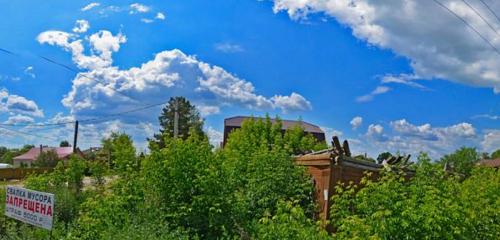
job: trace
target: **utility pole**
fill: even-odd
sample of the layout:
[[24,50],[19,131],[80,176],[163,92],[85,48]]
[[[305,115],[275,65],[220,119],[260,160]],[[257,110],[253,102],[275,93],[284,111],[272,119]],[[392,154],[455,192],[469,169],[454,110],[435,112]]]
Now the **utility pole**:
[[175,99],[175,103],[174,120],[174,138],[176,139],[178,136],[178,123],[179,119],[178,106],[179,108],[178,103],[178,99]]
[[75,122],[74,135],[73,149],[73,153],[76,153],[77,144],[78,132],[79,123],[78,120]]

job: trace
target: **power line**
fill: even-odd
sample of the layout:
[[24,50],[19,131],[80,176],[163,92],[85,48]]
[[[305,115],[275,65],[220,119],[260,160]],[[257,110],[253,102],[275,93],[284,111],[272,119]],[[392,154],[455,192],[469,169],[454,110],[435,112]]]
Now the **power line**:
[[51,63],[64,68],[72,72],[78,72],[77,70],[72,68],[72,67],[69,66],[55,61],[49,58],[39,55],[38,56],[38,57],[43,59],[50,63]]
[[0,47],[0,51],[11,55],[16,55],[16,54],[8,50],[1,48]]
[[[92,78],[68,65],[59,62],[47,57],[40,55],[36,56],[50,63],[63,68],[67,70],[77,74],[90,80],[95,81],[104,85],[108,84],[104,82],[94,78]],[[115,93],[119,94],[125,97],[133,100],[136,102],[140,102],[139,100],[115,89],[113,89]],[[8,50],[4,48],[0,48],[0,52],[4,52],[4,53],[17,56],[19,55],[12,51]]]
[[[47,57],[46,57],[39,55],[37,56],[47,61],[48,62],[65,69],[78,74],[81,76],[93,81],[95,81],[104,85],[107,85],[107,83],[101,81],[94,78],[89,77],[85,74],[67,65],[56,61]],[[113,89],[116,93],[133,100],[137,102],[141,102],[133,97],[132,97],[115,89]]]
[[445,9],[459,19],[467,26],[471,29],[487,43],[492,47],[497,54],[500,55],[500,51],[486,38],[476,29],[464,19],[453,11],[447,7],[437,0],[433,0],[434,2],[440,6]]
[[[68,65],[59,62],[45,56],[37,55],[40,58],[50,63],[58,66],[63,68],[67,70],[78,74],[81,76],[93,81],[95,81],[104,85],[108,85],[106,83],[98,80],[94,78],[89,77],[83,73],[82,73]],[[161,103],[151,104],[139,108],[113,114],[103,117],[97,118],[85,119],[80,122],[88,122],[99,121],[103,119],[128,113],[135,112],[161,105],[168,103],[166,101]],[[48,126],[60,126],[68,124],[72,124],[76,121],[70,121],[66,122],[53,123],[37,124],[22,124],[4,123],[0,123],[0,126],[14,126],[12,127],[21,126],[43,127]],[[136,101],[136,102],[140,102],[140,101],[126,94],[119,91],[115,90],[116,93]],[[0,51],[9,54],[13,55],[17,55],[17,54],[4,48],[0,48]]]
[[475,14],[479,16],[482,20],[484,22],[488,25],[490,29],[494,31],[497,35],[499,35],[498,31],[481,15],[478,11],[465,0],[461,0],[473,11],[474,11]]
[[38,137],[39,138],[43,138],[51,140],[58,141],[57,139],[45,136],[43,136],[31,133],[20,131],[16,130],[3,127],[0,127],[0,129],[2,129],[12,132],[17,133],[22,135]]
[[21,127],[37,127],[54,126],[59,126],[74,123],[74,121],[69,121],[71,122],[65,122],[51,123],[47,123],[41,124],[43,123],[37,124],[25,124],[7,123],[0,123],[0,126],[4,126]]
[[[145,110],[151,108],[163,105],[168,103],[168,101],[164,102],[158,103],[148,105],[138,108],[125,111],[113,114],[108,115],[104,117],[103,117],[88,119],[81,120],[78,122],[83,123],[90,123],[107,119],[114,117],[123,115],[129,113],[137,112]],[[114,120],[116,119],[111,119]]]
[[[85,119],[78,121],[81,123],[90,123],[99,122],[103,120],[116,120],[114,119],[109,119],[111,118],[119,116],[130,113],[137,112],[149,109],[155,107],[163,105],[168,103],[168,101],[164,101],[166,102],[162,102],[148,105],[141,107],[128,110],[111,114],[105,116]],[[68,121],[66,122],[53,123],[39,124],[12,124],[0,123],[0,126],[12,126],[17,127],[15,126],[31,127],[35,127],[56,126],[54,127],[50,128],[46,128],[42,129],[45,130],[57,128],[64,125],[70,124],[74,124],[76,122],[74,121]]]
[[500,18],[491,8],[487,3],[482,0],[478,0],[494,15],[499,23],[500,23]]
[[[58,125],[60,126],[50,127],[38,128],[34,127],[36,128],[31,128],[26,132],[30,133],[36,131],[45,131],[54,129],[58,129],[62,127],[67,127],[63,125]],[[74,124],[74,122],[71,122],[71,124]],[[66,125],[70,124],[68,123],[66,124],[64,125]]]

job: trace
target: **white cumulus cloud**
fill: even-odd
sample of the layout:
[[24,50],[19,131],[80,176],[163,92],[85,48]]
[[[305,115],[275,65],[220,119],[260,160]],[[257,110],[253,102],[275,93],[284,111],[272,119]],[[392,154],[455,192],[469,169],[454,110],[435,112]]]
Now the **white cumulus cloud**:
[[367,102],[372,101],[375,97],[375,96],[387,93],[388,92],[392,89],[391,88],[384,86],[377,86],[373,91],[366,95],[360,96],[356,98],[356,101],[359,102]]
[[77,20],[73,29],[72,30],[73,32],[78,33],[83,33],[87,32],[87,31],[90,27],[89,22],[86,20],[80,19],[82,20]]
[[153,23],[154,21],[154,20],[146,18],[141,18],[141,21],[145,23]]
[[161,20],[165,20],[166,17],[165,16],[162,12],[158,12],[155,17],[157,19]]
[[499,149],[500,149],[500,130],[496,129],[497,130],[487,130],[486,133],[483,138],[481,145],[484,151],[490,152],[490,153]]
[[[413,74],[424,79],[440,78],[473,86],[492,88],[496,93],[500,93],[500,60],[499,53],[492,48],[489,44],[459,19],[444,8],[432,1],[407,0],[409,1],[391,0],[384,1],[370,0],[349,1],[339,0],[274,0],[274,12],[286,11],[292,19],[303,19],[314,13],[322,13],[333,18],[341,24],[350,28],[354,36],[374,46],[384,49],[389,49],[397,54],[408,58],[413,69]],[[441,0],[442,4],[461,17],[476,29],[496,48],[500,50],[500,37],[471,9],[463,1]],[[474,1],[469,3],[488,21],[497,27],[495,16],[480,1]],[[500,12],[500,1],[488,1],[489,5],[494,12]]]
[[[72,53],[73,60],[82,71],[73,81],[72,89],[67,93],[62,101],[63,105],[69,108],[72,114],[78,116],[99,116],[119,111],[128,110],[133,106],[146,103],[156,103],[164,101],[170,97],[180,95],[188,97],[193,102],[198,105],[209,106],[204,113],[211,114],[217,112],[219,107],[236,106],[259,110],[270,110],[279,109],[283,112],[307,110],[311,109],[311,103],[299,94],[294,92],[289,95],[276,95],[268,97],[257,94],[255,88],[251,82],[241,79],[219,67],[211,65],[176,49],[159,52],[150,60],[137,67],[132,67],[128,69],[120,69],[113,65],[112,54],[120,49],[120,45],[126,42],[126,37],[121,34],[113,35],[110,31],[102,30],[90,36],[87,40],[91,48],[90,55],[85,55],[83,40],[74,35],[58,31],[50,31],[39,33],[38,42],[59,46],[65,50]],[[146,120],[150,120],[159,113],[138,113],[132,116]]]
[[367,135],[380,135],[382,134],[384,130],[383,126],[382,126],[378,124],[370,124],[367,131]]
[[150,11],[150,7],[147,6],[139,3],[134,3],[129,6],[130,8],[130,14],[141,13],[146,13]]
[[5,89],[0,89],[0,112],[16,113],[28,115],[35,117],[42,117],[44,116],[43,112],[33,100],[29,100],[24,97],[12,94],[11,94]]
[[215,147],[220,147],[221,144],[223,140],[223,133],[211,127],[208,127],[206,130],[207,135],[212,146],[213,145]]
[[3,123],[8,124],[24,124],[33,123],[34,121],[35,120],[31,117],[18,114],[17,115],[9,116],[8,120]]
[[324,126],[320,126],[320,128],[325,134],[325,141],[328,143],[332,141],[332,137],[334,136],[341,137],[343,134],[343,132],[339,130],[329,127]]
[[215,50],[226,53],[231,53],[242,52],[244,51],[243,47],[237,44],[233,44],[225,42],[226,43],[219,43],[215,44]]
[[198,111],[199,111],[201,116],[204,117],[211,115],[220,113],[220,108],[217,106],[213,106],[199,105],[198,107],[197,105]]
[[[357,140],[355,149],[361,153],[366,152],[370,153],[375,158],[379,153],[387,151],[393,152],[408,153],[416,156],[420,152],[427,152],[435,159],[439,158],[446,154],[450,153],[463,146],[471,147],[475,147],[480,151],[487,151],[492,142],[496,141],[495,132],[478,133],[472,124],[463,122],[447,126],[435,127],[428,123],[417,125],[410,122],[405,119],[392,121],[388,124],[390,128],[385,128],[380,124],[372,124],[369,126],[366,134],[361,136]],[[484,138],[482,146],[479,144]]]
[[81,7],[81,11],[87,11],[92,9],[93,8],[100,6],[100,3],[97,2],[93,2],[87,5],[82,8]]
[[363,122],[363,118],[359,116],[357,116],[353,118],[350,122],[351,125],[354,130],[361,126],[362,122]]
[[293,93],[289,96],[282,96],[280,95],[274,96],[270,99],[273,101],[275,107],[279,108],[285,113],[289,111],[290,110],[298,110],[296,111],[305,110],[309,110],[313,109],[311,103],[298,93],[292,92]]
[[24,73],[32,78],[36,78],[36,76],[34,72],[34,68],[33,66],[29,66],[25,68]]

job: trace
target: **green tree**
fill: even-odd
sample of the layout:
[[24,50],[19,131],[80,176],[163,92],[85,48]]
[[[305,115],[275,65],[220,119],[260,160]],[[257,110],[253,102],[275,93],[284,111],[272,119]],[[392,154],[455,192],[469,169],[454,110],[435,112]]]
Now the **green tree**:
[[380,165],[384,160],[388,159],[393,156],[390,152],[382,152],[384,153],[380,153],[377,158],[377,161]]
[[29,151],[30,150],[36,146],[29,144],[25,144],[27,145],[23,145],[23,147],[17,151],[17,155],[20,155],[25,153]]
[[50,150],[48,151],[42,151],[38,156],[35,162],[36,166],[41,167],[55,167],[59,161],[60,160],[57,154],[54,150]]
[[475,148],[462,147],[453,153],[448,155],[445,155],[440,161],[441,164],[446,166],[455,172],[460,174],[465,177],[469,176],[471,171],[475,164],[479,159],[479,155]]
[[[148,188],[146,199],[154,208],[161,209],[168,223],[176,227],[181,227],[193,232],[203,238],[216,239],[233,228],[230,209],[231,199],[231,189],[227,185],[227,178],[222,168],[221,158],[216,157],[207,138],[198,136],[194,132],[185,140],[165,137],[165,147],[161,149],[155,149],[145,161],[144,176],[151,176],[146,180]],[[155,202],[150,200],[157,199]]]
[[16,152],[15,152],[11,150],[7,150],[6,152],[2,154],[1,158],[1,162],[4,163],[12,164],[13,163],[13,159],[16,155]]
[[178,115],[178,137],[185,139],[189,138],[189,132],[195,133],[199,135],[204,135],[203,128],[204,122],[195,106],[190,103],[190,101],[183,97],[171,97],[167,105],[163,108],[161,114],[159,118],[160,128],[160,133],[154,135],[153,141],[161,148],[165,146],[164,139],[166,137],[174,137],[174,126],[176,112]]
[[66,140],[64,140],[60,142],[59,146],[62,147],[70,147],[70,145],[68,141]]
[[0,146],[0,159],[2,159],[3,155],[9,151],[9,149],[3,146]]
[[224,160],[224,167],[228,174],[228,188],[233,189],[233,195],[236,201],[232,206],[233,217],[235,222],[235,226],[239,226],[240,233],[252,233],[257,220],[269,215],[274,215],[277,211],[276,207],[279,200],[296,202],[305,212],[306,216],[311,216],[314,208],[312,197],[312,185],[310,179],[304,168],[295,165],[288,147],[292,143],[284,141],[281,131],[281,124],[279,119],[274,125],[267,116],[266,119],[251,119],[244,121],[241,128],[235,130],[230,134],[227,144],[221,153]]
[[136,151],[132,140],[130,136],[124,133],[119,133],[113,132],[110,137],[102,140],[103,151],[108,153],[110,165],[120,173],[124,173],[128,171],[138,171],[138,164],[136,155]]
[[316,138],[315,138],[310,134],[306,134],[303,127],[300,125],[295,125],[287,130],[283,136],[283,140],[285,144],[285,148],[287,148],[290,153],[295,155],[300,154],[306,153],[315,150],[321,150],[327,148],[326,142],[318,142]]
[[491,159],[496,159],[500,158],[500,149],[498,149],[492,153],[491,154]]

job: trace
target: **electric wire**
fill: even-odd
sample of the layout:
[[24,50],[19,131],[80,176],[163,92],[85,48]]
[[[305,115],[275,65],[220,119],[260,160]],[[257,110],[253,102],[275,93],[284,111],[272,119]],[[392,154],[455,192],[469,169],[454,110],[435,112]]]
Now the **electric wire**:
[[[104,120],[118,120],[115,117],[121,116],[126,114],[131,113],[137,112],[149,109],[155,107],[167,104],[169,102],[167,101],[163,102],[157,103],[151,104],[141,107],[123,111],[107,115],[100,117],[91,118],[87,119],[79,120],[79,123],[84,123],[82,124],[89,123],[98,122]],[[33,127],[36,129],[41,129],[41,127],[50,126],[61,126],[69,124],[73,124],[77,121],[68,121],[66,122],[53,123],[39,124],[14,124],[0,123],[0,126],[10,126],[29,127]],[[59,128],[57,127],[52,127],[55,128]]]
[[491,8],[487,3],[482,0],[478,0],[495,16],[495,17],[500,24],[500,18]]
[[482,19],[482,21],[488,25],[490,29],[496,33],[498,35],[499,35],[498,31],[481,15],[478,11],[465,0],[462,0],[462,2],[464,2],[468,7],[469,8],[478,16]]
[[447,7],[437,0],[433,0],[434,2],[452,14],[460,20],[467,26],[471,29],[488,44],[489,44],[492,49],[499,55],[500,55],[500,50],[499,50],[486,38],[475,28],[470,24],[463,18],[453,11]]
[[16,55],[16,54],[10,51],[3,48],[0,48],[0,51],[11,55]]
[[[100,83],[104,85],[106,85],[108,84],[95,78],[92,78],[81,72],[67,65],[54,60],[44,56],[38,55],[38,57],[39,57],[50,63],[63,68],[67,70],[77,74],[92,81],[94,81]],[[113,88],[114,92],[127,98],[135,101],[136,102],[140,102],[139,100],[126,94],[115,89],[114,90]]]
[[11,129],[4,127],[0,127],[0,129],[2,129],[12,132],[17,133],[22,135],[38,137],[39,138],[43,138],[51,140],[58,141],[57,139],[51,137],[38,135],[36,134],[25,132],[17,130]]
[[[162,102],[160,103],[150,104],[138,108],[125,111],[109,115],[102,117],[81,120],[80,119],[79,123],[94,122],[99,121],[103,119],[108,119],[114,116],[118,116],[129,113],[141,111],[147,109],[168,103],[166,102]],[[67,70],[78,74],[83,77],[87,78],[87,79],[95,81],[104,85],[107,84],[94,78],[91,78],[68,65],[59,62],[45,56],[37,55],[40,58],[50,63],[63,68]],[[26,124],[4,123],[0,123],[0,126],[25,127],[35,127],[39,129],[43,127],[50,126],[62,126],[68,124],[74,124],[76,121],[69,121],[65,122],[52,123],[34,124]],[[115,90],[114,92],[133,100],[139,102],[138,100],[124,93]],[[2,52],[13,55],[17,55],[17,54],[4,48],[0,48]]]

